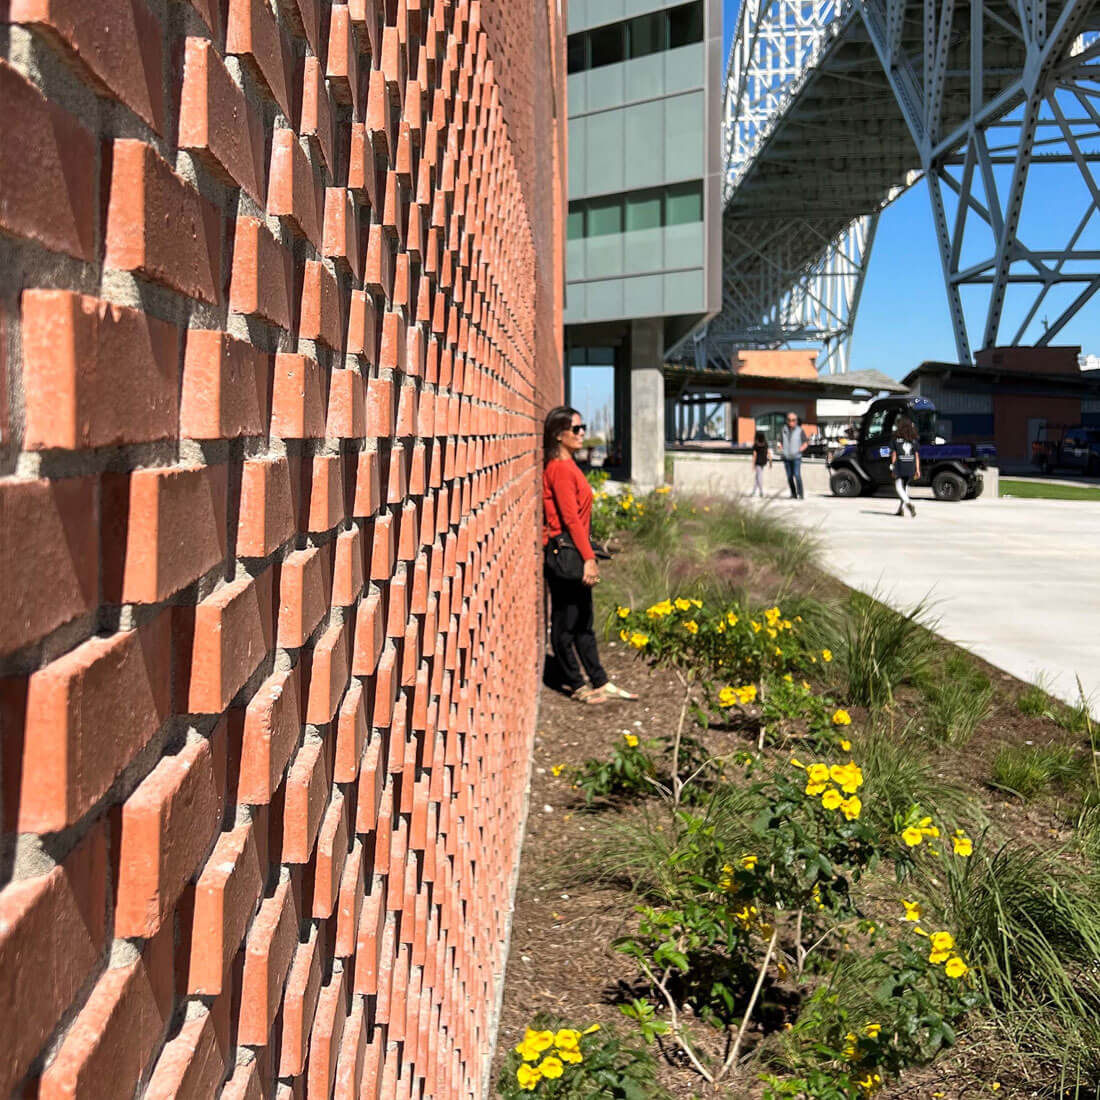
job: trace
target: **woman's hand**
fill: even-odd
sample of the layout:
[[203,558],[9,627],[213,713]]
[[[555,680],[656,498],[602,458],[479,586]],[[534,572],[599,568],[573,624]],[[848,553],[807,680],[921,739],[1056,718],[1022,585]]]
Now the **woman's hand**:
[[596,561],[593,559],[584,562],[584,567],[582,579],[582,583],[588,586],[593,586],[600,581],[598,566]]

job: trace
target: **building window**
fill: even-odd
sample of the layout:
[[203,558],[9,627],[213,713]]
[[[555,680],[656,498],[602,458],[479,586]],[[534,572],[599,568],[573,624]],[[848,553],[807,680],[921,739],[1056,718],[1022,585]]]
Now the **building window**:
[[704,37],[703,32],[704,15],[702,2],[684,3],[668,10],[669,32],[669,48],[673,49],[701,41]]
[[674,7],[569,35],[567,42],[567,72],[572,74],[700,42],[704,39],[704,15],[703,0],[694,0]]
[[568,210],[567,235],[570,240],[699,222],[703,221],[702,186],[700,180],[663,187],[572,201]]
[[591,69],[625,61],[625,24],[619,23],[593,29],[588,33]]

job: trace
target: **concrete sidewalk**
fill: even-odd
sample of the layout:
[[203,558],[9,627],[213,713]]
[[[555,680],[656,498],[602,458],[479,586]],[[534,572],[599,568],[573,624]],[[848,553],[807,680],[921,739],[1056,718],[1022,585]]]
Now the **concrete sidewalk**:
[[1100,503],[1030,499],[993,499],[980,502],[938,503],[927,493],[915,496],[917,519],[897,518],[895,497],[846,499],[814,494],[802,503],[777,498],[766,507],[820,534],[824,547],[823,562],[829,571],[854,588],[877,594],[897,608],[907,608],[929,595],[942,635],[1026,682],[1045,674],[1049,691],[1070,703],[1078,701],[1077,675],[1092,700],[1094,713],[1100,711]]

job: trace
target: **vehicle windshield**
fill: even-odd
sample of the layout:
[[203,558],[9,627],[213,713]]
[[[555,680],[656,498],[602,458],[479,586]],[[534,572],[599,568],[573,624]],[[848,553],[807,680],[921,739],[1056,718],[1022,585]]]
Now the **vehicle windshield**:
[[934,410],[928,409],[909,410],[908,414],[913,421],[918,432],[920,443],[932,443],[937,436],[936,427],[936,414]]

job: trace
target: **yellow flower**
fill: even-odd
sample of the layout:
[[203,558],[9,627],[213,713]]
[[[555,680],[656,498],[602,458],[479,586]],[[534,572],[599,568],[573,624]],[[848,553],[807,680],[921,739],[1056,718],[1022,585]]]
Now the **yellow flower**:
[[656,494],[663,495],[667,495],[671,490],[669,486],[659,486],[654,490]]
[[552,766],[551,771],[553,776],[556,777],[560,776],[565,767],[565,764],[557,764]]
[[738,701],[739,696],[737,690],[730,685],[721,689],[718,695],[718,702],[720,706],[728,708],[734,706]]
[[932,818],[927,816],[918,821],[918,827],[923,835],[935,838],[940,837],[940,831],[932,822]]
[[770,627],[766,628],[766,632],[770,639],[776,639],[778,632],[774,629]]
[[637,649],[642,649],[649,643],[649,635],[639,632],[635,632],[629,637],[629,642],[631,646]]
[[873,1039],[878,1037],[881,1031],[881,1024],[874,1022],[866,1024],[863,1030],[866,1036]]
[[621,639],[624,643],[628,641],[630,636],[629,632],[625,629],[621,629],[619,632],[620,641]]
[[821,794],[828,786],[828,782],[820,782],[816,783],[812,782],[808,782],[805,788],[804,793],[810,796],[816,796]]
[[703,605],[701,600],[695,598],[691,598],[689,602],[696,608],[701,609]]
[[913,826],[908,826],[902,831],[901,836],[907,846],[912,847],[920,845],[923,839],[923,833],[917,828]]
[[534,1090],[542,1076],[542,1074],[538,1068],[532,1067],[526,1064],[521,1064],[517,1070],[517,1079],[521,1089],[529,1091]]
[[746,854],[741,857],[740,862],[741,866],[746,870],[753,870],[758,862],[758,856],[751,854]]
[[839,808],[844,800],[839,792],[834,788],[831,787],[823,793],[821,800],[823,807],[827,810],[835,810]]
[[932,950],[929,955],[929,961],[934,964],[938,964],[945,963],[951,954],[949,950],[940,951]]
[[719,620],[715,627],[716,632],[721,634],[726,632],[726,624],[723,620]]
[[806,771],[806,768],[797,758],[793,757],[788,762],[793,766]]
[[832,661],[833,655],[830,649],[826,648],[822,650],[821,656],[824,662],[828,663]]
[[693,620],[688,620],[683,623],[684,629],[688,631],[691,634],[697,634],[699,628],[697,623]]
[[736,626],[739,621],[738,617],[732,610],[726,613],[726,621],[731,626]]
[[773,606],[765,611],[764,614],[769,626],[774,627],[781,617],[780,609],[776,606]]
[[776,646],[774,649],[774,655],[778,657],[783,656],[783,651],[781,647]]
[[670,601],[666,599],[647,608],[646,615],[651,619],[656,619],[664,617],[671,614],[673,609]]
[[935,951],[949,951],[955,946],[955,942],[951,933],[945,931],[942,931],[931,934],[930,941],[931,948]]
[[540,1051],[534,1048],[530,1043],[525,1040],[515,1047],[515,1049],[525,1061],[537,1061],[540,1056]]
[[832,724],[839,726],[847,726],[851,724],[851,718],[849,713],[843,709],[837,709],[832,716]]
[[846,739],[840,739],[838,743],[842,751],[849,752],[851,751],[851,742]]
[[575,1064],[579,1063],[583,1061],[583,1056],[579,1050],[572,1050],[564,1049],[559,1051],[559,1056],[562,1061]]
[[829,769],[827,765],[819,763],[809,765],[807,772],[807,777],[810,782],[815,783],[826,783],[829,779]]
[[841,789],[846,794],[854,794],[863,783],[863,777],[861,769],[852,762],[842,766],[832,766],[829,770],[830,777]]
[[691,606],[690,600],[683,598],[677,598],[675,601],[675,608],[681,611],[687,611]]
[[630,608],[619,606],[617,609],[617,614],[620,619],[624,619],[628,617],[630,613]]
[[842,1050],[842,1056],[847,1059],[853,1059],[856,1055],[858,1043],[857,1036],[852,1032],[848,1032],[845,1036],[845,1044]]
[[752,621],[751,625],[755,633],[759,633],[763,629],[761,625],[757,621]]
[[739,689],[740,703],[745,704],[755,701],[757,694],[757,689],[755,684],[751,684],[743,686]]
[[901,898],[901,903],[905,911],[905,920],[911,922],[919,922],[922,916],[922,910],[919,902],[910,902]]
[[859,818],[862,807],[862,803],[858,796],[852,795],[841,803],[840,810],[848,821],[853,821]]
[[956,830],[955,834],[952,838],[954,853],[961,857],[966,858],[972,855],[973,849],[973,845],[971,839],[967,837],[962,830]]
[[525,1037],[525,1041],[529,1041],[533,1048],[540,1052],[546,1050],[553,1045],[554,1033],[548,1030],[536,1031],[528,1029]]
[[948,977],[954,979],[958,979],[964,977],[968,972],[969,968],[963,959],[957,955],[948,960],[945,966],[945,972]]
[[786,673],[783,678],[785,682],[793,684],[793,677],[790,673]]
[[601,1029],[599,1023],[593,1024],[584,1030],[583,1034],[586,1035],[591,1034]]
[[628,747],[635,748],[639,743],[639,739],[636,735],[629,733],[624,733],[623,737]]
[[558,1057],[551,1055],[544,1059],[536,1069],[545,1077],[549,1079],[554,1079],[560,1077],[563,1072],[563,1065],[561,1061]]

